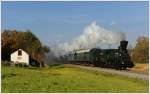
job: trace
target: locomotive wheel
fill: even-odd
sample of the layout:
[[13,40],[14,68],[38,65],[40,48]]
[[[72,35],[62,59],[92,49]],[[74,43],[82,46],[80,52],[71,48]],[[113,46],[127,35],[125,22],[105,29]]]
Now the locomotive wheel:
[[92,64],[96,67],[101,67],[101,64],[99,62],[95,62]]
[[118,65],[114,68],[117,70],[122,70],[122,67],[119,65]]
[[122,67],[123,70],[126,70],[127,67]]

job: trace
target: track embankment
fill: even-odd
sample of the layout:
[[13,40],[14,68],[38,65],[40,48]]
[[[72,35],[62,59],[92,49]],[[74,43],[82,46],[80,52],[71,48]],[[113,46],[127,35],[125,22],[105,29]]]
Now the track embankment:
[[105,72],[113,74],[122,75],[122,76],[126,76],[139,79],[148,80],[149,80],[149,76],[145,74],[131,72],[128,70],[118,70],[106,68],[95,67],[87,66],[82,66],[80,65],[68,64],[74,67],[76,67],[84,69],[96,71]]

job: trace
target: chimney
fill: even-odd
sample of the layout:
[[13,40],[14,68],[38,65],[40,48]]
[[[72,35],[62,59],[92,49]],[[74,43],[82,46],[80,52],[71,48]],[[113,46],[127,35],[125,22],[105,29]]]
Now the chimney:
[[124,49],[126,49],[128,44],[128,41],[124,40],[122,41],[120,41],[120,47]]

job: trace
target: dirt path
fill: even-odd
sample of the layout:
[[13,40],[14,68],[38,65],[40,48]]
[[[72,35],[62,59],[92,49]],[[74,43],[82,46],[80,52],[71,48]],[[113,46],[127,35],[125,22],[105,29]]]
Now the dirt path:
[[95,67],[85,66],[78,65],[68,64],[74,67],[78,67],[79,68],[91,70],[98,71],[107,72],[113,74],[121,75],[131,77],[145,80],[149,80],[149,76],[145,74],[143,74],[131,72],[127,70],[120,70],[122,71],[112,69],[104,68]]

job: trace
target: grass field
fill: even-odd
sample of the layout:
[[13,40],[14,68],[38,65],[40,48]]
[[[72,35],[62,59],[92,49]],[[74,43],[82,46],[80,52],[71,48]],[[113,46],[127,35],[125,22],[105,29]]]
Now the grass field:
[[56,66],[52,66],[47,68],[24,68],[6,67],[2,66],[2,92],[49,92],[148,92],[148,81],[141,80],[130,78],[125,77],[121,76],[113,75],[107,73],[103,73],[92,71],[76,68],[66,65],[60,65]]

